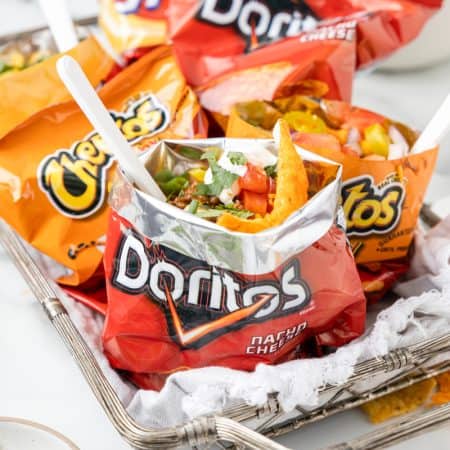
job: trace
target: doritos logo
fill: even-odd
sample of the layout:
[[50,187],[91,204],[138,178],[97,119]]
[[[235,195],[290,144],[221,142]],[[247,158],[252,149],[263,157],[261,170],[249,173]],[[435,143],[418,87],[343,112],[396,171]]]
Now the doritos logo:
[[[107,172],[114,160],[99,134],[94,131],[81,140],[75,143],[70,150],[61,149],[46,157],[39,166],[37,172],[37,177],[40,189],[45,193],[53,205],[64,215],[71,218],[80,219],[91,216],[103,206],[107,189]],[[132,144],[142,139],[159,133],[166,128],[170,120],[168,111],[151,93],[146,95],[134,102],[122,113],[111,111],[112,116],[125,138]]]
[[317,24],[316,17],[306,3],[286,0],[277,1],[245,0],[204,0],[201,4],[197,17],[198,20],[218,26],[232,26],[247,40],[247,50],[255,49],[260,44],[275,41],[283,37],[295,36],[304,31],[308,31],[315,28]]
[[388,177],[388,182],[377,186],[371,176],[363,176],[351,179],[343,183],[342,190],[342,202],[347,224],[347,234],[351,236],[355,235],[360,236],[364,236],[372,234],[384,234],[394,229],[399,222],[401,215],[402,207],[405,196],[405,191],[403,185],[397,181],[393,181]]
[[123,292],[134,294],[145,294],[149,300],[159,305],[164,311],[171,335],[182,347],[197,348],[224,334],[230,330],[236,330],[250,323],[262,322],[286,315],[303,309],[310,304],[311,294],[308,285],[301,277],[299,260],[295,259],[284,266],[280,274],[268,274],[262,277],[248,277],[208,265],[204,262],[187,257],[167,248],[151,244],[147,245],[135,234],[131,233],[123,237],[114,258],[115,266],[111,282],[114,287]]

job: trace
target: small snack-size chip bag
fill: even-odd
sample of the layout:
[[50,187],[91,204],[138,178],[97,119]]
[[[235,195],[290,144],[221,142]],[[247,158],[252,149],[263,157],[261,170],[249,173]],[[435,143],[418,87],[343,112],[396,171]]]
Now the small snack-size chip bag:
[[357,263],[371,263],[403,258],[407,256],[427,187],[433,172],[438,152],[437,148],[413,154],[411,150],[418,136],[416,132],[407,126],[376,113],[356,107],[344,102],[300,96],[292,96],[269,102],[249,102],[235,105],[231,112],[226,135],[230,137],[267,138],[278,119],[284,118],[289,124],[294,142],[302,147],[343,165],[342,204],[347,224],[346,233],[350,240]]
[[[328,31],[312,39],[313,32],[305,32],[299,36],[288,38],[258,49],[249,54],[239,54],[232,56],[225,64],[215,64],[211,61],[209,81],[197,86],[196,92],[203,107],[210,112],[222,129],[226,130],[229,113],[235,103],[256,100],[271,100],[293,95],[308,95],[322,98],[350,100],[351,96],[355,65],[355,27],[353,22],[327,27]],[[201,74],[206,69],[201,68]]]
[[285,42],[303,32],[315,31],[308,39],[322,41],[336,24],[353,23],[357,31],[357,42],[355,54],[358,68],[364,68],[384,58],[416,37],[426,22],[441,6],[443,0],[301,0],[101,0],[100,24],[118,52],[173,42],[182,68],[190,85],[201,85],[227,71],[242,69],[243,60],[252,58],[260,52],[274,53],[284,50],[277,44]]
[[[95,132],[83,113],[72,100],[41,110],[0,139],[0,216],[7,222],[28,242],[37,249],[67,268],[67,274],[57,281],[69,285],[77,285],[86,281],[94,274],[101,263],[108,216],[107,198],[115,170],[115,161],[99,134]],[[192,138],[205,135],[206,125],[194,94],[186,84],[170,48],[161,47],[151,52],[134,64],[122,71],[100,89],[99,94],[123,134],[136,150],[143,150],[161,138]],[[39,79],[32,88],[39,91]],[[23,97],[22,101],[26,103],[30,96]]]
[[[163,140],[141,158],[169,198],[166,204],[135,189],[122,174],[115,183],[110,198],[112,209],[105,254],[105,268],[108,300],[103,338],[104,351],[114,367],[131,372],[135,381],[148,388],[158,389],[169,374],[181,370],[214,365],[252,371],[258,363],[274,364],[305,355],[304,345],[312,341],[319,346],[340,346],[360,335],[364,329],[366,305],[353,257],[344,232],[337,222],[341,170],[339,166],[316,155],[294,148],[287,127],[281,127],[281,138],[274,140],[216,139],[179,141]],[[260,206],[260,202],[247,202],[247,197],[263,196],[266,184],[257,182],[265,176],[261,171],[256,175],[255,164],[267,155],[277,163],[271,166],[267,194],[273,201],[270,209],[254,213]],[[231,203],[223,197],[226,187],[218,197],[212,194],[227,177],[241,184],[241,200]],[[246,174],[240,178],[230,170],[239,170],[247,164]],[[208,166],[213,176],[205,175],[203,184],[197,181]]]
[[[11,69],[0,76],[0,138],[22,123],[34,114],[48,107],[71,100],[71,96],[59,78],[56,69],[56,61],[62,54],[55,54],[22,70]],[[114,65],[114,62],[103,49],[95,38],[91,36],[82,41],[66,53],[74,58],[80,65],[93,86],[98,87],[108,76]]]

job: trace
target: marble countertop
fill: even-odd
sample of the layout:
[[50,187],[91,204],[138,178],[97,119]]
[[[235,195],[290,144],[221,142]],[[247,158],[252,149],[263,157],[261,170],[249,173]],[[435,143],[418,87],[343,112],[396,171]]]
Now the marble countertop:
[[[1,360],[0,383],[0,416],[21,417],[48,425],[66,435],[83,450],[126,450],[130,448],[113,428],[93,396],[76,365],[24,282],[0,247],[0,356]],[[360,74],[355,83],[354,104],[373,109],[419,128],[424,126],[450,89],[450,61],[435,67],[414,73],[392,73],[378,72]],[[373,429],[359,410],[338,415],[304,428],[279,439],[281,443],[295,450],[305,449],[314,450],[355,437]],[[432,181],[427,198],[433,200],[450,195],[450,137],[442,146],[436,173]],[[436,450],[448,450],[450,439],[450,426],[393,447],[397,450],[419,450],[427,447]],[[41,21],[38,9],[32,9],[33,13],[25,18],[18,14],[18,23],[25,29],[27,23],[37,25]],[[91,1],[77,1],[77,16],[87,16],[96,10]],[[14,11],[13,2],[22,7],[27,1],[8,2],[0,0],[0,10],[6,9]],[[14,31],[18,24],[2,24],[2,34]]]

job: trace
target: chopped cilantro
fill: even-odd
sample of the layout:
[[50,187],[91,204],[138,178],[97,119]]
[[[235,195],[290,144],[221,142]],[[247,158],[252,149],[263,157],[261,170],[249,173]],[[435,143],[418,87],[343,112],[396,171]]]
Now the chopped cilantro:
[[197,211],[199,206],[199,201],[194,199],[190,203],[185,209],[188,212],[192,214],[196,214]]
[[232,164],[237,165],[245,165],[247,161],[247,159],[243,153],[241,152],[229,152],[228,155],[228,157]]
[[267,165],[264,169],[267,175],[271,177],[271,178],[275,178],[277,175],[277,166],[275,163],[274,165],[268,166]]
[[232,173],[219,166],[217,162],[218,152],[220,149],[213,148],[203,154],[202,159],[207,159],[212,173],[212,182],[209,184],[198,184],[196,188],[196,194],[200,195],[215,196],[219,196],[223,189],[230,188],[234,182],[239,178],[238,175]]
[[202,154],[201,159],[205,159],[209,161],[211,164],[211,160],[212,161],[216,162],[220,157],[221,153],[221,149],[217,147],[210,147]]

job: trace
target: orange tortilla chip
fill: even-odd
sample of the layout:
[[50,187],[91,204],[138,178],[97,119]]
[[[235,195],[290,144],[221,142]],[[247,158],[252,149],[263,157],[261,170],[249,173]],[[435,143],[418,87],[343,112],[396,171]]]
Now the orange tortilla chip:
[[450,403],[450,393],[446,392],[439,392],[435,394],[434,394],[431,399],[431,406],[436,406],[443,405],[449,403]]
[[424,404],[429,398],[436,385],[436,380],[432,378],[418,383],[396,392],[387,395],[375,400],[371,401],[361,406],[363,410],[367,415],[372,423],[377,424],[413,411]]
[[243,219],[233,215],[226,213],[219,218],[217,222],[220,225],[230,230],[249,233],[255,233],[281,224],[294,212],[304,205],[308,199],[308,180],[306,171],[301,157],[298,153],[291,139],[288,123],[281,119],[279,122],[280,138],[280,144],[277,169],[278,167],[277,185],[273,210],[262,218],[250,220],[251,219]]
[[436,379],[439,387],[439,391],[442,392],[446,393],[450,393],[450,372],[446,372],[437,376]]
[[431,406],[442,405],[450,402],[450,372],[446,372],[435,377],[438,384],[438,393],[434,394],[431,400]]

